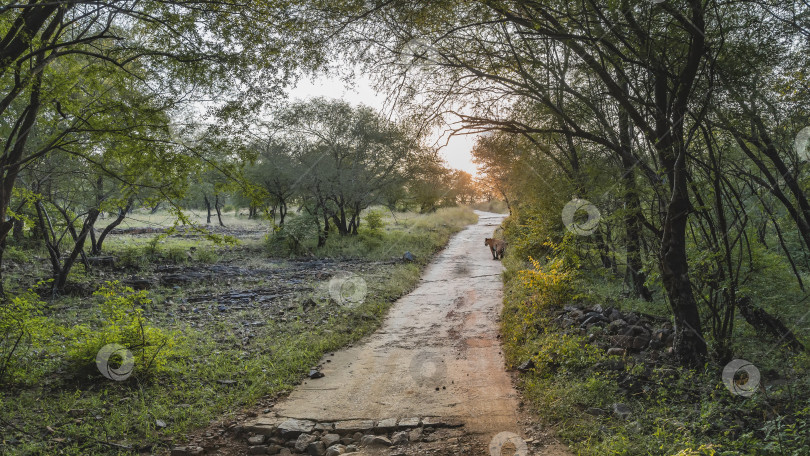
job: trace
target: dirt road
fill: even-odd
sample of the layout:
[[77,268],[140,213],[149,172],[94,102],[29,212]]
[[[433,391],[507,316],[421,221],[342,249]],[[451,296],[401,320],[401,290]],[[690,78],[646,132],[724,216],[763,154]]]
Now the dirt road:
[[525,437],[526,433],[519,420],[519,398],[506,371],[498,337],[499,316],[502,304],[501,261],[494,261],[484,241],[503,220],[504,215],[478,212],[479,221],[453,237],[447,246],[426,269],[417,288],[394,304],[381,328],[361,344],[330,355],[321,360],[323,378],[309,380],[295,389],[287,399],[277,404],[268,419],[282,420],[290,418],[329,423],[361,420],[392,423],[407,418],[420,418],[425,426],[432,421],[439,423],[437,428],[462,426],[444,437],[460,443],[463,448],[448,452],[407,452],[400,450],[398,454],[490,454],[488,448],[493,436],[502,432],[511,432]]

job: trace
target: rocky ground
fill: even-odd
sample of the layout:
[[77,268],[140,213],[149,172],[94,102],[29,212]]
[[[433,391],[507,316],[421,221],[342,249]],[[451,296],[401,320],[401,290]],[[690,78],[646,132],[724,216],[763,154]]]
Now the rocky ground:
[[[559,327],[564,334],[577,334],[587,336],[588,343],[603,350],[610,359],[595,364],[591,369],[615,375],[620,393],[628,397],[646,392],[661,385],[657,380],[678,375],[678,371],[667,367],[673,365],[667,360],[671,353],[674,336],[672,325],[667,318],[636,312],[622,312],[617,309],[598,305],[590,308],[574,306],[567,306],[556,314],[553,323]],[[631,417],[631,409],[623,403],[617,401],[608,409],[590,408],[585,411],[593,415],[612,415],[625,420]],[[524,371],[536,368],[531,360],[520,365],[519,370]]]

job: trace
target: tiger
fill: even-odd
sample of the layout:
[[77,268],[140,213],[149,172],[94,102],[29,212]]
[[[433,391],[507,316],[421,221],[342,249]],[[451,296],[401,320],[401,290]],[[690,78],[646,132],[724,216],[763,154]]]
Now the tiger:
[[489,246],[493,256],[493,260],[502,259],[504,254],[507,243],[505,241],[492,238],[485,238],[485,246]]

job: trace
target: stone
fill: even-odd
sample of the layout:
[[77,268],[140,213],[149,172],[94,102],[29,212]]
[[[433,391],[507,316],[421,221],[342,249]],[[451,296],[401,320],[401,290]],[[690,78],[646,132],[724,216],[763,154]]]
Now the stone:
[[437,428],[454,428],[461,427],[465,424],[461,421],[456,419],[450,418],[425,417],[422,421],[425,427],[430,426]]
[[326,451],[325,456],[337,456],[346,453],[346,447],[342,445],[335,445],[328,447]]
[[414,428],[419,426],[421,421],[419,417],[414,417],[412,418],[404,418],[399,420],[398,424],[398,428],[402,429],[403,428]]
[[624,356],[626,352],[626,350],[622,348],[614,347],[613,348],[609,348],[607,351],[607,355],[610,356]]
[[518,366],[518,371],[523,372],[527,372],[535,368],[536,367],[534,362],[531,358]]
[[359,448],[355,445],[348,445],[346,448],[346,453],[351,453],[360,451],[359,450]]
[[314,431],[331,431],[335,428],[333,423],[323,423],[319,422],[318,424],[317,422],[314,428]]
[[355,441],[356,440],[351,437],[344,437],[342,438],[341,438],[340,442],[345,445],[349,445],[355,442]]
[[249,437],[248,440],[249,445],[260,445],[264,443],[265,441],[265,436],[263,435],[257,435],[255,436]]
[[617,334],[624,331],[623,330],[627,325],[626,321],[622,319],[617,319],[612,321],[607,325],[606,330],[609,334]]
[[350,434],[356,432],[366,431],[374,428],[374,422],[371,420],[349,420],[345,421],[340,421],[335,423],[335,431],[342,435],[346,434]]
[[255,455],[259,455],[268,454],[267,451],[268,447],[264,445],[253,445],[255,446],[250,446],[248,449],[248,454]]
[[309,444],[315,441],[316,437],[312,435],[308,434],[300,434],[297,439],[295,443],[295,447],[296,451],[301,452],[307,450]]
[[267,454],[271,455],[275,455],[279,453],[283,449],[285,449],[283,447],[277,444],[272,444],[267,446]]
[[281,456],[292,456],[292,452],[290,449],[286,448],[282,448],[279,452],[278,455]]
[[632,336],[644,336],[649,337],[649,333],[643,326],[637,325],[631,325],[623,331],[623,335]]
[[361,432],[355,432],[352,437],[355,442],[359,442],[363,435]]
[[403,445],[408,443],[409,439],[409,433],[406,431],[399,432],[395,432],[392,436],[391,441],[393,445]]
[[615,403],[611,407],[614,415],[620,418],[625,420],[629,418],[632,414],[632,410],[626,405],[622,403]]
[[284,439],[293,439],[305,433],[307,434],[313,431],[315,423],[311,421],[294,419],[289,419],[278,425],[278,429]]
[[584,315],[578,319],[579,324],[584,324],[589,321],[603,321],[607,320],[601,315],[603,314],[596,312],[589,312]]
[[171,451],[171,456],[189,456],[188,447],[182,446],[177,446],[179,447],[174,447]]
[[327,448],[328,448],[334,445],[340,441],[340,435],[332,433],[325,435],[321,437],[321,440]]
[[649,337],[645,336],[638,336],[633,338],[632,347],[633,349],[638,350],[642,350],[648,345],[650,341]]
[[361,440],[361,445],[368,447],[388,447],[392,445],[391,440],[384,436],[370,435],[365,435]]
[[413,442],[417,442],[421,440],[422,438],[422,432],[423,434],[422,428],[416,428],[409,431],[409,441]]
[[410,251],[406,251],[403,255],[402,258],[404,261],[410,262],[414,261],[414,256]]
[[583,327],[589,327],[597,325],[601,325],[605,323],[606,319],[600,314],[596,314],[596,315],[590,317],[585,320],[581,325]]
[[326,452],[326,447],[323,442],[319,441],[310,443],[306,448],[307,455],[314,456],[324,456]]
[[326,375],[316,369],[311,369],[308,375],[310,379],[317,379],[322,378]]
[[397,418],[389,418],[387,419],[381,420],[376,423],[374,428],[375,432],[387,433],[396,429],[397,422]]

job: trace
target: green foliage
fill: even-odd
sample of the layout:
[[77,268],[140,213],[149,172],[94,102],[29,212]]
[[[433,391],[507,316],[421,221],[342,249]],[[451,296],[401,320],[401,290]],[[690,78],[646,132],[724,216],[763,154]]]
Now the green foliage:
[[146,267],[154,257],[152,251],[146,247],[142,246],[127,246],[114,252],[117,259],[117,264],[124,268],[141,269]]
[[[0,384],[26,379],[30,381],[35,380],[34,376],[26,364],[26,360],[31,350],[41,349],[50,339],[55,329],[54,324],[41,313],[45,304],[31,288],[27,290],[0,302]],[[38,282],[37,287],[44,285],[46,281]]]
[[144,309],[152,303],[145,290],[136,291],[115,281],[107,283],[93,294],[101,298],[99,309],[99,322],[96,326],[80,325],[65,331],[70,343],[67,356],[81,369],[91,368],[94,364],[97,354],[101,348],[108,344],[114,343],[122,345],[134,353],[136,371],[144,374],[158,372],[166,367],[169,359],[174,355],[179,335],[151,325],[143,315]]
[[32,260],[30,252],[28,252],[21,248],[17,247],[13,245],[9,245],[4,248],[3,254],[3,260],[10,261],[18,263],[23,264]]
[[545,334],[532,341],[532,345],[537,351],[533,358],[536,367],[536,371],[542,375],[553,375],[562,369],[568,371],[581,371],[592,366],[604,357],[602,350],[588,344],[585,336],[565,334]]
[[204,263],[212,264],[218,262],[219,256],[216,251],[212,248],[198,248],[194,256],[197,261]]
[[181,264],[187,262],[189,257],[188,250],[184,248],[180,247],[169,247],[162,250],[162,256],[168,260],[174,263]]
[[366,214],[364,218],[365,226],[364,232],[372,236],[381,236],[384,228],[385,227],[384,214],[381,210],[371,210]]
[[306,213],[302,213],[294,216],[288,216],[284,224],[276,229],[272,234],[267,237],[267,246],[271,253],[275,253],[280,248],[292,254],[301,254],[305,249],[305,244],[314,239],[317,238],[318,232],[317,218],[313,215]]

